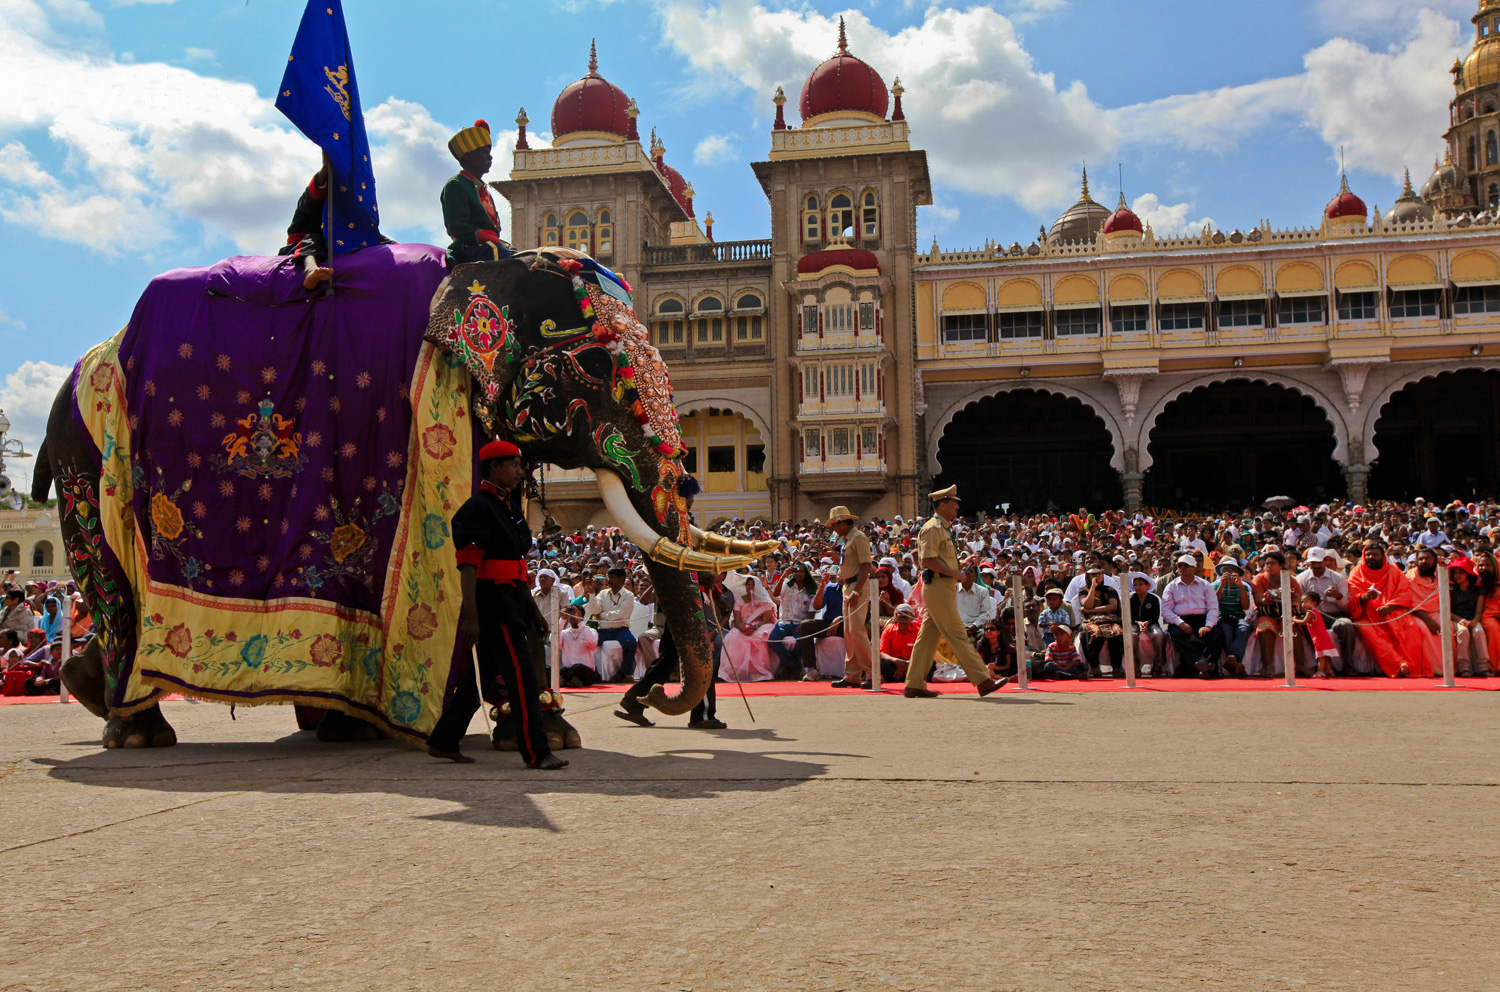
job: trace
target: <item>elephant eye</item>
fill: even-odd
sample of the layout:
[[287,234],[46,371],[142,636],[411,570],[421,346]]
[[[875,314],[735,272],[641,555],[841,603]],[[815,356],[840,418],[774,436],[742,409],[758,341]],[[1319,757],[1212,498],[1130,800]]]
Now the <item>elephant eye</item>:
[[607,385],[611,381],[614,367],[614,358],[606,348],[596,345],[591,345],[568,352],[572,371],[580,378],[592,385]]

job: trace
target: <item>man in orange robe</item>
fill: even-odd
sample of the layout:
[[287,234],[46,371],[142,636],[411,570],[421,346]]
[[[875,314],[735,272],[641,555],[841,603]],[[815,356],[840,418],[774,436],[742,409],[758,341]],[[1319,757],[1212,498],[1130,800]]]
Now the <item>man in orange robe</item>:
[[1387,562],[1383,544],[1373,540],[1364,542],[1362,563],[1355,567],[1349,578],[1351,614],[1363,642],[1383,672],[1389,677],[1430,676],[1432,670],[1426,659],[1420,621],[1415,615],[1416,599],[1410,582],[1400,570]]

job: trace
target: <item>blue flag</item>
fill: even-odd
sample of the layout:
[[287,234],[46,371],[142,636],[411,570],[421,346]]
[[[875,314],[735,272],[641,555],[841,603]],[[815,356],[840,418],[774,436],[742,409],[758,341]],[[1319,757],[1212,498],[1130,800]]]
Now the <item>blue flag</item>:
[[275,105],[303,133],[324,150],[331,165],[330,190],[331,230],[327,230],[331,255],[346,252],[384,242],[379,230],[375,183],[341,0],[309,0],[295,39]]

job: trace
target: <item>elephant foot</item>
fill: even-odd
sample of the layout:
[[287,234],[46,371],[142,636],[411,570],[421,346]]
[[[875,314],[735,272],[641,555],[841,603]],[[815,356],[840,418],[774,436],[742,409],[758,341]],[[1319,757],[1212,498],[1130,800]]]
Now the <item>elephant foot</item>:
[[547,733],[549,746],[553,750],[581,748],[581,738],[578,731],[564,718],[560,710],[548,710],[543,713],[543,722]]
[[109,720],[109,712],[105,700],[105,676],[102,661],[92,641],[83,651],[70,657],[61,665],[61,678],[70,695],[83,705],[88,711],[103,720]]
[[492,745],[496,751],[515,752],[519,750],[516,740],[514,724],[511,716],[505,716],[496,723],[491,735]]
[[375,726],[365,721],[336,710],[328,710],[323,714],[316,727],[315,736],[318,741],[332,743],[371,742],[379,739],[379,733]]
[[177,744],[176,732],[166,720],[157,705],[127,717],[110,716],[106,721],[102,742],[105,749],[124,748],[168,747]]

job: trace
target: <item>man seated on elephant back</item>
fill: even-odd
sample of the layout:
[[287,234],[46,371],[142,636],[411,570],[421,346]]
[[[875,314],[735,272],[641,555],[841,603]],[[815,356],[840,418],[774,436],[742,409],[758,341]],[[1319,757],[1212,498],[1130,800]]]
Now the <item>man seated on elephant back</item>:
[[510,245],[499,237],[500,225],[491,192],[482,180],[492,165],[491,138],[488,124],[481,118],[471,127],[460,130],[447,142],[450,152],[460,164],[462,170],[445,184],[441,193],[444,226],[452,241],[446,250],[449,267],[468,262],[501,260],[515,254]]

